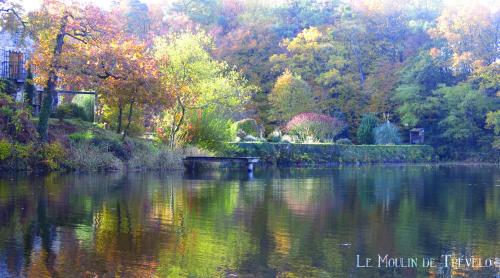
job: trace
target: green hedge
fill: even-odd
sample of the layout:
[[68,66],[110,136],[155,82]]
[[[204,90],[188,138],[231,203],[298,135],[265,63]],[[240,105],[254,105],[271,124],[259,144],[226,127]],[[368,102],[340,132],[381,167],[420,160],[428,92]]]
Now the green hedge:
[[236,150],[231,151],[228,155],[243,156],[254,156],[259,157],[266,162],[282,165],[305,164],[326,164],[349,163],[414,163],[431,162],[436,160],[436,156],[432,147],[427,145],[350,145],[328,144],[298,144],[276,143],[230,143],[237,146]]

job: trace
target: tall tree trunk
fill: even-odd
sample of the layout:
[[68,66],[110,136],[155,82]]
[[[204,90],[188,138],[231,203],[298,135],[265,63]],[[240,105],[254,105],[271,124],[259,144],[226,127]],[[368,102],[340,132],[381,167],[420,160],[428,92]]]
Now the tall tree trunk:
[[122,124],[123,110],[123,106],[121,102],[120,102],[118,106],[118,112],[117,125],[118,123],[117,129],[117,133],[120,134],[122,130]]
[[48,120],[50,116],[53,99],[52,95],[47,88],[46,88],[43,93],[44,97],[43,98],[41,109],[39,117],[39,121],[37,129],[41,140],[43,141],[47,141],[48,139]]
[[180,98],[177,98],[177,104],[179,108],[180,106],[180,118],[178,122],[176,122],[176,114],[178,113],[174,113],[171,127],[170,140],[170,147],[173,149],[175,146],[176,133],[179,131],[180,127],[183,123],[185,115],[185,107]]
[[59,32],[56,38],[56,43],[54,47],[53,55],[50,69],[48,75],[47,84],[45,90],[45,97],[42,103],[41,112],[39,119],[38,128],[39,136],[42,141],[48,141],[48,120],[53,108],[52,106],[54,97],[55,97],[56,93],[55,91],[57,83],[57,73],[58,61],[60,57],[64,43],[64,39],[66,34],[66,28],[68,21],[68,15],[64,15],[60,21],[60,25]]
[[122,136],[122,141],[124,140],[128,133],[129,128],[131,123],[132,118],[133,108],[134,100],[131,100],[129,107],[129,110],[127,120],[127,124],[124,130],[123,137]]

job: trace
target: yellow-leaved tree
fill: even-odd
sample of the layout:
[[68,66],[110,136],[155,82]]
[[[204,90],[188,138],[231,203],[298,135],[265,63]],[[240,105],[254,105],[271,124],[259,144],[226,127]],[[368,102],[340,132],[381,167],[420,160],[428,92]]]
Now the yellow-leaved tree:
[[315,106],[314,95],[309,85],[298,76],[294,75],[287,69],[276,81],[272,90],[268,97],[270,103],[272,107],[271,114],[272,118],[282,123],[289,120],[294,116],[302,112],[310,112],[315,110]]
[[172,106],[164,111],[164,124],[170,146],[174,146],[177,142],[176,136],[183,125],[187,124],[186,113],[192,110],[215,111],[218,116],[230,118],[232,112],[240,110],[246,105],[257,88],[253,86],[237,71],[230,67],[226,63],[214,59],[210,51],[214,48],[212,39],[204,33],[187,33],[173,34],[157,40],[155,46],[156,58],[159,64],[160,78],[164,94],[172,98]]

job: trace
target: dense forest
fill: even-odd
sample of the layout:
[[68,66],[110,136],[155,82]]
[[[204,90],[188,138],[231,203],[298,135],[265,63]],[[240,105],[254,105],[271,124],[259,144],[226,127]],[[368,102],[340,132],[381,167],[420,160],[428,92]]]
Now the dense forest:
[[[50,113],[51,94],[56,87],[97,91],[99,98],[97,121],[103,127],[117,131],[124,136],[152,132],[157,140],[173,146],[189,144],[216,150],[219,142],[232,140],[235,134],[234,123],[241,120],[262,126],[254,137],[281,136],[305,119],[335,127],[324,136],[330,140],[348,139],[357,144],[378,144],[378,134],[394,132],[402,137],[389,141],[393,143],[408,143],[409,129],[422,127],[425,131],[425,143],[433,146],[441,157],[448,159],[475,159],[498,158],[500,147],[500,15],[498,4],[473,1],[456,3],[426,0],[395,1],[383,0],[330,1],[320,0],[259,1],[241,0],[177,0],[148,4],[135,0],[114,2],[108,9],[84,4],[64,4],[55,0],[45,0],[40,8],[32,11],[23,11],[23,6],[5,2],[2,16],[4,29],[22,34],[27,44],[33,44],[33,52],[29,64],[36,84],[44,88],[47,93],[38,124],[38,131],[42,139],[47,136],[47,124]],[[322,129],[310,128],[315,135]]]

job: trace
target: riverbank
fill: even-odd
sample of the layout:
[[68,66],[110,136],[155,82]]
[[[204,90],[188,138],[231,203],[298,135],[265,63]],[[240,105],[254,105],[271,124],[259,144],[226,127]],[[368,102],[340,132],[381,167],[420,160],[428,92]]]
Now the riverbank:
[[147,139],[127,137],[123,140],[121,135],[109,130],[103,129],[89,122],[76,119],[69,119],[61,121],[54,119],[50,119],[49,143],[43,143],[33,140],[26,143],[12,142],[5,139],[0,140],[0,170],[7,171],[32,171],[37,172],[60,171],[100,171],[125,170],[170,170],[183,168],[182,161],[183,156],[195,152],[190,149],[171,149],[162,144],[157,144]]
[[[201,155],[200,151],[194,148],[172,149],[162,144],[138,137],[128,137],[123,141],[121,135],[88,122],[76,119],[59,120],[51,119],[50,124],[49,143],[42,144],[34,140],[25,144],[0,139],[0,171],[32,171],[37,172],[60,171],[111,171],[122,170],[131,171],[154,170],[178,170],[184,168],[182,161],[183,157]],[[313,144],[279,143],[263,142],[242,142],[238,143],[228,143],[226,150],[219,154],[227,156],[252,156],[261,158],[263,164],[270,164],[280,166],[329,166],[353,164],[415,164],[424,163],[477,164],[477,162],[457,161],[440,161],[438,156],[432,147],[428,145],[346,145],[329,143]],[[203,165],[203,168],[215,168],[211,165]],[[223,168],[230,165],[221,164]]]
[[266,163],[280,165],[301,165],[356,164],[400,163],[428,163],[437,162],[438,158],[431,146],[425,145],[347,145],[324,143],[326,144],[300,144],[260,142],[256,143],[232,143],[228,154],[236,156],[251,156],[260,157]]

